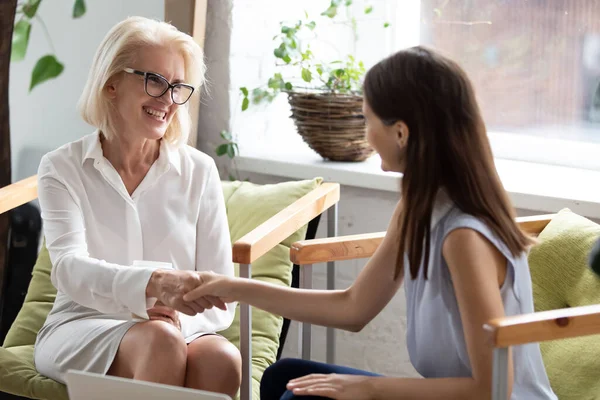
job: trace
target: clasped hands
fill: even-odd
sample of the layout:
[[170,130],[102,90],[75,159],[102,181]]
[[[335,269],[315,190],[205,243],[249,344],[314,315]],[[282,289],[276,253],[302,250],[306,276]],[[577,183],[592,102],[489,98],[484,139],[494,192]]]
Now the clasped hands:
[[226,311],[226,303],[234,301],[228,295],[228,284],[233,278],[209,272],[186,271],[176,270],[157,270],[152,273],[146,289],[146,295],[157,299],[155,306],[147,311],[151,320],[163,320],[181,328],[177,311],[192,316],[214,307]]

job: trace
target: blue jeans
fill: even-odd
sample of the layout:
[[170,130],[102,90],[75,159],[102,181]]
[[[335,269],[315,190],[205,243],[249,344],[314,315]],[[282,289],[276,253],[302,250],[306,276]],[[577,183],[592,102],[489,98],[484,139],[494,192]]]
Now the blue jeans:
[[261,380],[260,389],[260,396],[261,400],[285,400],[296,399],[301,400],[326,399],[319,396],[296,396],[285,388],[290,380],[315,373],[322,374],[329,374],[333,373],[340,374],[372,376],[380,376],[372,373],[347,367],[340,366],[299,359],[293,359],[289,358],[278,361],[266,369]]

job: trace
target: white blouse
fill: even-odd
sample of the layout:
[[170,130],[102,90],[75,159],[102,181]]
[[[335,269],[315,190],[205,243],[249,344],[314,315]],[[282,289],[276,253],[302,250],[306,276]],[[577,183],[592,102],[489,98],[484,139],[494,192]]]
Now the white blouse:
[[[105,319],[109,313],[116,319],[130,319],[132,314],[148,319],[146,310],[154,305],[156,298],[146,298],[145,292],[151,273],[156,269],[172,268],[182,270],[211,270],[217,273],[233,276],[231,242],[221,184],[217,169],[212,158],[189,146],[175,148],[162,140],[159,156],[133,194],[129,194],[116,170],[103,155],[97,131],[79,140],[65,145],[43,157],[38,172],[38,189],[46,242],[52,263],[51,280],[58,291],[52,315],[56,317],[73,302],[99,312]],[[188,342],[203,333],[216,332],[229,327],[234,318],[235,304],[228,304],[227,310],[211,309],[192,317],[180,313],[182,332]]]

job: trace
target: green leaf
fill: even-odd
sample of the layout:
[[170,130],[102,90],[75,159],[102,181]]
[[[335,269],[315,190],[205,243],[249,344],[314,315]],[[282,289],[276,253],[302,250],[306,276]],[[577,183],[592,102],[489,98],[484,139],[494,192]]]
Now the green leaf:
[[366,7],[364,11],[365,14],[370,14],[373,10],[373,6],[370,5]]
[[323,16],[326,16],[330,18],[334,18],[337,14],[338,9],[337,8],[336,6],[332,5],[327,10],[320,14]]
[[316,22],[314,21],[312,21],[306,24],[306,25],[310,30],[314,30],[316,26]]
[[293,29],[287,26],[282,26],[281,31],[281,33],[286,34],[287,34]]
[[289,91],[293,90],[293,86],[290,82],[286,82],[285,85],[285,89]]
[[11,61],[20,61],[24,59],[28,45],[29,37],[30,37],[31,25],[29,21],[25,19],[21,19],[20,21],[16,23],[14,27],[12,40]]
[[245,97],[249,96],[248,95],[248,89],[245,87],[241,87],[240,90],[244,96]]
[[222,144],[217,147],[216,150],[216,155],[218,156],[222,156],[227,153],[228,146],[227,142],[226,144]]
[[62,73],[64,69],[64,65],[58,61],[54,55],[46,55],[39,59],[34,68],[32,72],[31,78],[31,82],[29,90],[31,92],[34,87],[50,79],[56,78],[58,76]]
[[242,108],[241,106],[242,111],[244,111],[248,109],[249,105],[249,99],[246,97],[245,97],[242,102]]
[[275,57],[282,59],[287,55],[287,51],[285,43],[281,43],[281,45],[277,48],[274,51],[274,53]]
[[353,0],[346,0],[345,3],[346,6],[351,6],[353,2]]
[[283,58],[281,59],[287,64],[288,64],[292,61],[289,55],[285,54]]
[[312,74],[310,70],[306,68],[302,68],[302,70],[301,75],[303,80],[307,82],[311,82],[312,78]]
[[86,11],[86,6],[84,0],[75,0],[75,2],[73,8],[73,18],[78,18],[84,15]]
[[222,130],[220,133],[220,136],[225,140],[230,141],[232,140],[232,136],[231,133],[226,130]]
[[277,90],[278,89],[282,89],[284,86],[284,81],[282,77],[281,73],[275,73],[273,77],[268,80],[268,86],[269,88]]
[[40,4],[41,0],[30,0],[25,4],[23,5],[22,10],[25,15],[29,18],[34,18],[35,15]]
[[258,104],[266,97],[268,93],[266,91],[259,88],[255,88],[252,92],[252,98],[253,104]]
[[390,25],[390,23],[389,22],[385,22],[383,26],[384,28],[388,28]]
[[233,159],[235,157],[236,153],[236,151],[233,143],[228,143],[227,146],[227,155],[231,158]]

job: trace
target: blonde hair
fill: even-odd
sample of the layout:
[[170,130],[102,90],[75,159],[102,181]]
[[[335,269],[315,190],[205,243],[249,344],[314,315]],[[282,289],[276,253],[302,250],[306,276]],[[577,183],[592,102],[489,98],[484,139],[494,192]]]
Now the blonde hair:
[[[205,80],[205,67],[202,48],[188,35],[181,32],[168,23],[141,17],[129,17],[113,27],[107,34],[100,45],[94,57],[84,89],[78,103],[78,108],[84,120],[89,124],[99,129],[105,136],[109,137],[115,134],[115,110],[112,102],[105,94],[106,84],[117,74],[130,67],[138,51],[145,47],[166,46],[174,48],[183,55],[185,72],[185,81],[195,87],[196,93]],[[187,143],[191,128],[191,119],[188,108],[189,102],[184,106],[178,107],[173,119],[167,128],[164,138],[175,146]]]

